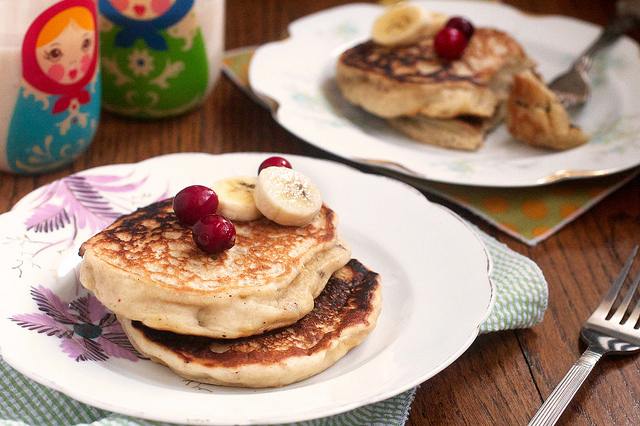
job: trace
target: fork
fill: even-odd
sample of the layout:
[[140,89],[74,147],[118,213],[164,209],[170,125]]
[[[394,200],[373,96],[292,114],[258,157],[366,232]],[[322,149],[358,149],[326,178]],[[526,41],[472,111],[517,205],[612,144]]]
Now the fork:
[[563,106],[570,112],[574,112],[584,105],[590,96],[590,81],[588,74],[592,64],[594,56],[604,48],[615,42],[624,34],[640,25],[640,0],[620,0],[616,5],[616,10],[612,18],[596,40],[574,61],[569,70],[554,79],[548,86],[557,96]]
[[640,317],[640,299],[635,305],[632,311],[627,314],[629,306],[640,280],[640,272],[636,277],[615,312],[611,314],[615,301],[619,296],[621,288],[626,279],[639,247],[636,246],[609,290],[593,313],[581,327],[581,336],[588,344],[587,348],[550,395],[530,422],[528,426],[554,425],[593,368],[603,355],[610,353],[632,353],[640,350],[640,330],[636,325]]

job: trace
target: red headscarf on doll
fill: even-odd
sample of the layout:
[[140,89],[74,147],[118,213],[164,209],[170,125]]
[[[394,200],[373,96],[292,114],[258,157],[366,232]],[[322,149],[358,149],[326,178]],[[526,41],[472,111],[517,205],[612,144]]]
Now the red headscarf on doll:
[[[57,114],[66,110],[74,98],[82,104],[90,103],[91,97],[85,87],[91,80],[95,73],[98,56],[98,28],[96,16],[96,5],[93,0],[63,0],[50,7],[37,17],[28,29],[23,42],[22,53],[23,78],[33,87],[47,94],[60,96],[54,104],[52,113]],[[50,78],[39,66],[36,55],[37,39],[44,26],[57,14],[71,7],[83,7],[89,11],[94,20],[95,42],[93,46],[93,56],[86,75],[77,82],[70,84],[62,84]]]

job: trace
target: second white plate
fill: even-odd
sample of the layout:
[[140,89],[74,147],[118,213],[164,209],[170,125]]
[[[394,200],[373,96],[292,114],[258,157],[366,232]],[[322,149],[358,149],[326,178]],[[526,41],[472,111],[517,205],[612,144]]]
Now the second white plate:
[[[592,98],[575,120],[592,138],[585,146],[563,152],[553,152],[526,146],[513,140],[502,125],[489,135],[484,146],[477,152],[459,152],[418,143],[398,134],[383,121],[347,103],[343,98],[335,82],[335,65],[338,55],[351,46],[368,38],[373,21],[383,10],[381,6],[369,4],[352,4],[331,9],[295,21],[289,26],[290,37],[284,41],[271,43],[259,48],[251,61],[249,73],[250,84],[253,90],[276,101],[279,106],[274,112],[275,119],[292,133],[314,145],[342,157],[365,163],[373,163],[410,175],[435,181],[476,186],[517,187],[543,185],[563,178],[602,175],[625,170],[640,164],[640,79],[640,59],[637,43],[625,37],[608,51],[598,57],[590,75],[594,82]],[[588,23],[564,17],[526,15],[507,5],[481,1],[415,1],[424,8],[449,14],[468,16],[476,26],[494,27],[505,31],[522,44],[526,51],[538,64],[538,70],[547,81],[561,72],[598,36],[600,28]]]

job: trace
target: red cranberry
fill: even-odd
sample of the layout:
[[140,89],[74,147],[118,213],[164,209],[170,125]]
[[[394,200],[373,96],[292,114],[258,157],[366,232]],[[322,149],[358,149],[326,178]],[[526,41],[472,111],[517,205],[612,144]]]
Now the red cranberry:
[[210,214],[203,217],[194,224],[193,229],[193,238],[196,245],[202,250],[208,253],[217,253],[231,248],[235,245],[236,233],[235,227],[230,220],[223,216],[215,214]]
[[458,30],[469,40],[470,40],[475,30],[473,24],[467,19],[463,17],[459,16],[452,17],[447,23],[445,27],[454,28]]
[[208,214],[212,214],[217,211],[219,203],[217,195],[212,189],[201,185],[193,185],[185,188],[176,195],[173,200],[173,208],[176,215],[181,224],[185,226],[192,226],[202,217]]
[[279,167],[283,167],[290,168],[291,170],[292,167],[289,161],[284,158],[277,156],[272,156],[263,161],[259,167],[258,172],[258,174],[265,168],[274,166]]
[[454,28],[446,27],[440,30],[436,35],[434,41],[434,48],[436,53],[442,58],[448,60],[454,60],[460,58],[467,45],[467,39],[462,32]]

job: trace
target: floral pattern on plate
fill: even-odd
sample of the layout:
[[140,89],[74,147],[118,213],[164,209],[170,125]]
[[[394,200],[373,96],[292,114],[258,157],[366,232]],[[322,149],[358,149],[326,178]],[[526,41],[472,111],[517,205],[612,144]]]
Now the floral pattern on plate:
[[17,235],[5,236],[5,244],[14,244],[21,255],[14,266],[20,276],[25,262],[37,266],[37,258],[43,251],[52,250],[63,252],[72,248],[109,225],[120,216],[130,212],[138,206],[168,197],[167,190],[155,197],[145,193],[143,187],[147,182],[148,176],[138,177],[130,173],[125,175],[105,174],[75,174],[56,181],[42,188],[32,200],[24,223],[25,231]]
[[[23,224],[25,231],[22,236],[9,240],[21,246],[21,257],[15,267],[21,278],[23,265],[26,261],[32,267],[40,267],[35,258],[48,251],[63,253],[71,250],[89,236],[105,228],[122,215],[131,211],[133,206],[124,200],[134,200],[149,177],[133,178],[130,173],[125,175],[109,174],[75,174],[56,181],[42,188],[28,210]],[[26,329],[59,339],[62,351],[77,361],[104,361],[112,357],[136,361],[142,357],[129,342],[114,314],[108,310],[90,293],[82,288],[76,277],[75,292],[78,296],[70,302],[65,302],[62,297],[43,285],[31,287],[30,294],[40,312],[13,315],[10,319]],[[168,193],[164,192],[157,199],[165,198]]]
[[63,301],[49,289],[41,286],[31,289],[30,294],[41,312],[15,315],[10,318],[20,326],[53,337],[61,339],[60,347],[62,351],[77,361],[104,361],[112,357],[121,358],[133,361],[143,358],[130,343],[115,315],[109,311],[90,293],[76,299],[69,303]]

